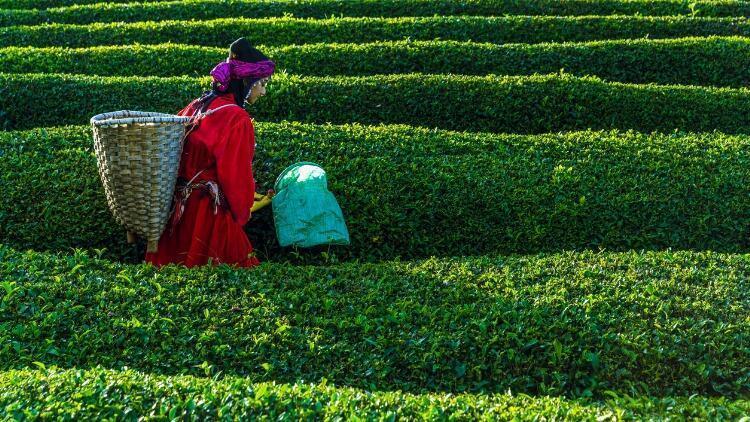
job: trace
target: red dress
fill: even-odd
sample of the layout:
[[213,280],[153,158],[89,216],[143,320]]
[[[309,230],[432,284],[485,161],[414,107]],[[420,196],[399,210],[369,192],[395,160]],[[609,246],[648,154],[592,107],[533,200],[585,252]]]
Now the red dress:
[[[160,237],[157,253],[146,253],[145,261],[158,266],[177,262],[188,267],[207,264],[210,257],[213,264],[228,263],[243,267],[257,266],[261,262],[253,255],[253,248],[243,228],[250,218],[250,209],[254,202],[255,182],[252,172],[252,162],[255,144],[253,123],[247,112],[241,107],[227,106],[201,120],[199,126],[189,134],[181,157],[179,177],[190,180],[200,171],[205,170],[193,181],[212,180],[217,182],[226,199],[228,209],[214,206],[213,198],[206,192],[196,189],[187,199],[182,216],[171,234],[169,224]],[[208,109],[214,109],[227,104],[235,104],[233,94],[228,93],[213,100]],[[193,116],[195,100],[177,114],[183,116]]]

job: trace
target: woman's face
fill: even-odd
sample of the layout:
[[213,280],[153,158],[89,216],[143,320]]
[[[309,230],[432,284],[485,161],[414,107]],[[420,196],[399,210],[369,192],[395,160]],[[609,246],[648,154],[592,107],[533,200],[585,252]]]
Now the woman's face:
[[248,104],[252,104],[260,98],[266,94],[266,86],[270,78],[266,77],[256,82],[252,87],[248,95],[246,100]]

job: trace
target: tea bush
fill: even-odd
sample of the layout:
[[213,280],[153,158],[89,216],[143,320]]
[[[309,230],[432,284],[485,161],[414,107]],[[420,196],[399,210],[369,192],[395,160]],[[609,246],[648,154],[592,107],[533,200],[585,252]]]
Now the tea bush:
[[256,19],[238,18],[197,21],[173,21],[126,23],[95,23],[83,25],[58,24],[0,27],[0,46],[38,46],[83,47],[105,45],[149,44],[171,42],[225,48],[241,34],[254,44],[278,46],[309,43],[357,43],[402,40],[445,40],[502,43],[574,42],[611,39],[652,38],[668,38],[711,35],[740,36],[750,35],[750,22],[744,18],[730,18],[615,16],[583,16],[571,17],[537,16],[475,17],[469,16],[448,16],[442,17],[358,18],[353,17],[317,19],[282,17]]
[[97,259],[83,252],[54,255],[17,251],[0,245],[0,276],[3,294],[0,305],[0,370],[19,369],[40,362],[47,366],[127,368],[167,375],[216,373],[244,376],[250,381],[328,381],[351,387],[419,393],[480,391],[604,398],[609,390],[619,395],[687,396],[693,394],[745,398],[750,391],[750,355],[747,323],[750,318],[750,258],[746,255],[682,252],[635,253],[586,252],[522,256],[431,259],[413,262],[351,263],[319,267],[264,264],[251,270],[227,266],[186,268],[171,265],[158,270],[150,265],[125,265]]
[[42,10],[25,10],[18,8],[25,6],[7,4],[10,0],[1,0],[0,7],[15,10],[0,10],[0,26],[13,25],[35,25],[54,22],[59,23],[84,24],[96,22],[125,22],[179,20],[203,20],[221,18],[228,16],[267,17],[290,15],[298,17],[323,18],[331,16],[419,16],[452,15],[490,16],[497,15],[640,15],[737,16],[750,16],[750,5],[740,1],[696,1],[690,4],[678,1],[662,1],[656,2],[642,1],[608,0],[599,1],[579,0],[561,2],[549,0],[518,1],[510,0],[474,0],[470,2],[451,0],[383,0],[373,1],[351,0],[254,0],[188,0],[133,3],[116,2],[89,4],[88,0],[75,0],[76,6],[54,7],[65,3],[58,1],[45,4],[41,1],[13,0],[14,3],[27,3],[25,7],[50,8]]
[[[530,75],[536,73],[553,73],[561,70],[576,75],[595,75],[607,80],[634,83],[649,83],[746,87],[750,81],[750,39],[741,37],[694,38],[655,40],[621,40],[580,43],[516,44],[503,45],[448,41],[402,41],[359,44],[313,44],[277,47],[258,47],[275,60],[279,69],[290,73],[309,76],[343,75],[348,76],[412,73],[452,73],[470,75],[502,74],[507,75]],[[0,66],[7,73],[65,73],[110,76],[207,76],[213,65],[227,58],[226,48],[163,44],[164,45],[107,46],[78,49],[62,48],[8,47],[0,49]]]
[[[747,137],[712,134],[647,135],[630,132],[584,132],[530,136],[459,133],[394,126],[327,126],[259,123],[254,171],[259,192],[271,187],[277,175],[289,164],[300,161],[318,162],[329,173],[329,187],[341,205],[351,236],[352,245],[332,250],[341,259],[375,261],[388,258],[549,251],[586,248],[629,249],[660,249],[665,247],[747,252],[750,227],[750,144]],[[0,242],[41,250],[67,250],[71,248],[108,248],[116,259],[128,250],[123,229],[111,219],[101,186],[88,127],[72,127],[0,134]],[[289,260],[291,251],[278,248],[269,209],[256,214],[247,228],[254,245],[264,259]]]
[[[85,0],[0,0],[0,419],[383,419],[698,419],[739,419],[750,412],[750,133],[748,75],[750,3],[744,1],[544,0],[202,0],[93,3]],[[255,214],[245,229],[263,264],[248,270],[225,265],[193,268],[143,265],[143,242],[131,246],[106,206],[88,125],[91,115],[125,109],[174,113],[208,87],[210,69],[226,56],[226,46],[243,35],[279,64],[266,97],[249,111],[256,120],[257,146],[252,170],[262,193],[291,162],[310,161],[323,165],[353,240],[348,247],[279,248],[269,207]]]
[[[260,121],[292,120],[313,123],[361,123],[366,124],[397,123],[462,131],[527,133],[539,133],[588,129],[630,129],[642,131],[704,131],[717,130],[730,133],[750,133],[750,90],[739,89],[609,83],[593,77],[576,77],[566,74],[525,76],[521,77],[406,74],[357,77],[304,77],[280,75],[274,77],[273,86],[251,114]],[[93,114],[128,109],[174,113],[209,87],[210,78],[107,77],[40,74],[0,74],[0,127],[15,129],[87,123]],[[44,92],[44,101],[37,100]]]
[[283,384],[273,382],[255,383],[236,377],[213,379],[188,376],[166,376],[143,373],[131,370],[115,371],[101,368],[65,370],[45,367],[39,370],[14,370],[0,373],[0,412],[15,419],[33,418],[98,419],[127,419],[147,414],[154,418],[176,419],[189,418],[206,419],[235,418],[244,419],[267,418],[328,418],[381,420],[398,416],[411,419],[433,419],[448,418],[482,420],[547,418],[552,419],[600,420],[609,418],[632,419],[665,419],[671,417],[706,419],[738,419],[750,411],[750,404],[745,400],[730,400],[692,396],[688,398],[647,398],[611,397],[600,404],[585,400],[506,394],[423,394],[417,395],[386,391],[369,391],[332,385],[326,382]]

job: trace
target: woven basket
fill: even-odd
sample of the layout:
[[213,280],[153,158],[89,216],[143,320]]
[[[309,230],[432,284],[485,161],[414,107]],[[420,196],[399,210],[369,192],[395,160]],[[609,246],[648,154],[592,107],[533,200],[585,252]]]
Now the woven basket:
[[178,172],[186,125],[191,118],[159,113],[123,110],[94,116],[91,120],[97,163],[109,207],[117,222],[125,226],[129,243],[135,242],[136,236],[147,239],[147,252],[156,252],[159,239],[167,223]]

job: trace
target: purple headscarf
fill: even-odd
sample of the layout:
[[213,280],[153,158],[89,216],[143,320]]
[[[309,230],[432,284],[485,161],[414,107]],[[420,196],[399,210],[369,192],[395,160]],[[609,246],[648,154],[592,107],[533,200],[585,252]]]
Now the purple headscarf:
[[227,91],[229,83],[232,79],[254,78],[258,79],[267,77],[272,75],[275,69],[275,62],[267,60],[256,62],[245,62],[240,60],[232,59],[217,64],[210,73],[215,83],[216,88],[221,91]]

